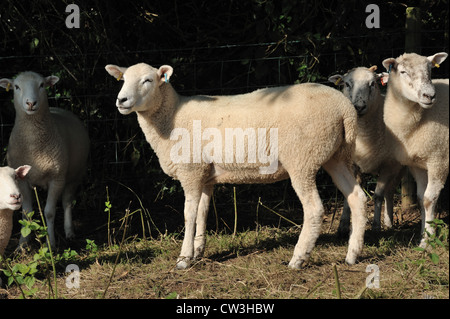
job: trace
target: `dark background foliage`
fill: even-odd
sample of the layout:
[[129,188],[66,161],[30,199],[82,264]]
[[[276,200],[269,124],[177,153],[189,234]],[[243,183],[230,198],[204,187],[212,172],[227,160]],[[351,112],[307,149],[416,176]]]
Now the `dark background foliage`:
[[[405,12],[407,5],[421,8],[421,42],[417,44],[415,52],[426,55],[448,50],[448,1],[432,0],[395,2],[385,1],[333,0],[303,1],[278,0],[200,1],[191,0],[139,1],[74,1],[80,7],[80,28],[68,29],[65,24],[68,14],[64,10],[72,1],[28,1],[2,0],[0,4],[0,77],[11,77],[22,71],[33,70],[44,75],[55,74],[62,79],[49,93],[51,105],[73,110],[87,125],[92,143],[89,171],[77,203],[79,228],[82,233],[92,232],[105,222],[104,206],[107,186],[114,211],[121,214],[127,206],[140,207],[138,197],[151,214],[158,228],[163,230],[173,224],[181,229],[183,197],[179,184],[162,173],[155,155],[146,142],[133,115],[126,117],[119,115],[113,104],[121,85],[105,72],[104,66],[110,63],[127,66],[141,61],[156,66],[169,63],[175,70],[171,82],[181,94],[234,94],[248,92],[257,88],[311,81],[325,83],[329,75],[344,72],[353,67],[377,65],[382,70],[381,61],[389,56],[397,57],[405,51]],[[240,210],[254,212],[259,198],[280,210],[295,211],[292,218],[301,219],[298,200],[287,181],[268,186],[239,186],[236,191]],[[6,164],[4,156],[14,118],[11,93],[0,91],[1,160]],[[226,212],[233,212],[233,191],[230,185],[216,187],[215,202],[226,226]],[[380,29],[368,29],[365,24],[367,3],[379,4],[381,23]],[[328,203],[340,197],[325,174],[319,173],[318,181],[324,201]],[[448,61],[433,71],[436,77],[448,77]],[[268,218],[268,224],[281,222],[278,217]],[[448,200],[448,189],[443,196]]]

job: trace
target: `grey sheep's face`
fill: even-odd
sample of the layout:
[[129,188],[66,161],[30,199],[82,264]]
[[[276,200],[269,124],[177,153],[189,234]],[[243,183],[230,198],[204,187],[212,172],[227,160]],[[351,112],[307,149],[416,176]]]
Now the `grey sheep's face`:
[[373,99],[378,88],[376,84],[376,78],[374,73],[368,70],[362,68],[358,68],[348,74],[344,78],[344,89],[343,93],[350,99],[356,110],[359,116],[366,114],[371,101]]
[[59,78],[54,76],[43,77],[33,72],[25,72],[18,75],[14,80],[4,79],[8,82],[7,86],[11,86],[14,91],[14,95],[15,105],[27,114],[32,115],[38,111],[42,104],[46,99],[47,93],[45,87],[53,85],[58,82]]

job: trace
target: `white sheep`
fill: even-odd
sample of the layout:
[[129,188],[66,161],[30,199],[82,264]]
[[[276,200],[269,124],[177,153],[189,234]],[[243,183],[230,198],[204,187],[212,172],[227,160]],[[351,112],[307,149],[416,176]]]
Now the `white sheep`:
[[[86,169],[90,141],[86,130],[82,122],[70,112],[62,109],[48,107],[46,87],[54,85],[60,78],[53,76],[43,77],[33,72],[25,72],[20,74],[14,79],[0,79],[0,86],[14,90],[14,103],[16,114],[14,126],[10,136],[7,154],[8,165],[14,168],[26,164],[30,165],[34,168],[19,185],[23,196],[23,212],[33,211],[33,202],[34,194],[31,187],[37,186],[47,190],[47,198],[44,210],[50,245],[55,245],[54,221],[57,202],[62,194],[62,203],[64,211],[64,226],[66,238],[71,239],[74,235],[72,220],[72,208],[75,197],[76,188],[80,185]],[[21,237],[20,245],[26,244],[27,238]]]
[[[359,67],[353,69],[343,75],[334,75],[329,78],[329,81],[343,87],[342,90],[344,95],[349,98],[357,111],[358,115],[358,126],[355,147],[355,151],[353,157],[354,162],[363,173],[369,173],[378,176],[376,188],[374,194],[375,207],[374,212],[373,230],[378,231],[381,229],[381,212],[383,199],[385,200],[384,219],[385,226],[389,228],[392,227],[393,217],[393,196],[395,183],[401,169],[401,165],[395,160],[391,148],[393,137],[389,130],[386,130],[383,118],[383,107],[385,98],[381,93],[377,81],[381,78],[387,79],[386,74],[375,74],[376,66],[372,66],[371,68]],[[341,232],[346,232],[350,221],[348,206],[344,205],[344,209],[339,228]]]
[[[206,219],[214,184],[221,183],[270,183],[290,177],[294,189],[301,200],[304,210],[304,224],[289,267],[298,269],[307,261],[319,235],[324,210],[316,185],[316,174],[321,166],[330,174],[338,187],[348,199],[352,214],[352,228],[346,262],[353,265],[362,249],[366,221],[365,212],[366,197],[349,169],[356,131],[356,112],[348,99],[339,91],[319,84],[304,84],[275,88],[262,89],[248,94],[229,96],[195,96],[187,97],[178,95],[168,81],[173,73],[172,67],[165,65],[157,69],[141,62],[128,68],[107,64],[106,71],[118,80],[124,79],[124,84],[118,95],[116,104],[120,113],[125,114],[136,112],[138,121],[148,141],[158,157],[161,167],[165,173],[180,181],[185,195],[185,235],[177,265],[177,269],[185,269],[191,264],[192,260],[204,255]],[[268,143],[266,133],[271,135]]]
[[386,126],[395,137],[394,151],[395,157],[401,164],[408,166],[417,184],[417,192],[422,214],[422,239],[420,244],[421,248],[426,246],[427,232],[433,234],[433,229],[428,222],[433,221],[435,208],[440,192],[446,181],[449,169],[449,79],[431,80],[431,69],[438,66],[449,56],[444,51],[431,56],[426,57],[413,53],[404,54],[397,58],[388,58],[381,63],[390,72],[387,92],[384,107],[384,119]]
[[10,167],[0,167],[0,256],[2,256],[8,244],[11,234],[13,226],[13,212],[21,208],[22,204],[22,196],[19,189],[18,180],[25,178],[31,168],[28,164],[14,169]]

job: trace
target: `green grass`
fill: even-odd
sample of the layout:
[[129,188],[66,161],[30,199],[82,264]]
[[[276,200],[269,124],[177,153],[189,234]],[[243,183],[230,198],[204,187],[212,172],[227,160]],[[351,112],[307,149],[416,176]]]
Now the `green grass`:
[[[258,227],[256,229],[238,232],[234,235],[229,231],[208,233],[205,257],[186,270],[180,271],[174,270],[176,259],[180,250],[182,237],[176,234],[161,234],[158,239],[138,239],[134,237],[124,238],[123,245],[105,245],[83,250],[69,261],[80,267],[80,288],[67,289],[65,282],[68,275],[61,270],[57,273],[59,298],[158,298],[162,299],[185,298],[239,298],[297,298],[326,299],[338,297],[333,269],[334,263],[338,274],[340,295],[342,299],[361,298],[405,299],[414,298],[449,298],[449,285],[448,281],[449,265],[448,247],[436,247],[435,252],[440,256],[438,265],[421,252],[414,250],[414,228],[394,230],[377,235],[370,231],[366,231],[366,244],[359,263],[350,267],[344,263],[348,242],[337,238],[333,231],[320,237],[306,267],[301,270],[292,270],[287,267],[299,234],[299,227],[282,228]],[[376,264],[380,271],[380,289],[365,289],[365,282],[368,275],[365,268],[370,264]],[[47,276],[37,274],[33,298],[48,298]],[[9,298],[19,298],[21,293],[17,285],[13,284],[2,293]],[[32,255],[27,254],[14,259],[11,263],[26,262]],[[63,260],[57,263],[57,269],[66,269]],[[329,229],[327,224],[322,229]]]

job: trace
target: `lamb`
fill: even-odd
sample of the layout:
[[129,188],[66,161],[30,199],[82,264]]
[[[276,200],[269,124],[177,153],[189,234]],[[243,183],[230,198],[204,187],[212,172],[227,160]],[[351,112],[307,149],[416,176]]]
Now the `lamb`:
[[8,244],[11,234],[13,226],[13,212],[21,208],[22,204],[22,196],[19,189],[18,180],[25,178],[32,167],[28,165],[23,165],[14,170],[10,167],[0,167],[0,256],[3,255]]
[[[288,267],[298,269],[308,260],[319,234],[324,210],[315,182],[316,174],[321,166],[331,175],[335,183],[347,198],[351,210],[353,223],[346,260],[347,264],[354,264],[362,249],[366,221],[365,212],[366,201],[364,193],[349,169],[355,139],[357,115],[349,100],[339,91],[319,84],[302,84],[283,87],[262,89],[246,94],[227,96],[195,96],[187,97],[178,95],[169,82],[174,68],[165,64],[157,70],[144,62],[127,68],[109,64],[105,67],[108,73],[124,83],[118,95],[116,106],[121,114],[137,113],[137,120],[149,143],[157,155],[163,171],[181,183],[185,196],[184,214],[185,218],[185,234],[176,268],[185,269],[204,253],[206,220],[214,183],[269,183],[289,178],[304,207],[304,225]],[[270,142],[268,143],[266,133],[270,133]]]
[[[62,195],[62,204],[64,211],[64,226],[66,239],[74,238],[74,233],[72,221],[72,210],[76,189],[80,184],[86,170],[90,141],[86,130],[82,122],[72,113],[62,109],[49,107],[46,91],[46,87],[51,86],[58,82],[59,78],[55,76],[43,77],[35,72],[23,72],[14,79],[0,79],[0,85],[8,90],[14,88],[14,104],[16,112],[15,122],[10,136],[7,154],[8,165],[15,168],[25,164],[31,165],[33,169],[19,185],[23,198],[23,213],[33,211],[33,201],[34,195],[31,187],[37,186],[47,190],[47,198],[44,213],[48,230],[49,242],[51,246],[55,246],[55,239],[54,222],[57,202]],[[28,238],[20,237],[20,247],[28,242]]]
[[433,229],[428,222],[433,221],[435,208],[440,192],[446,181],[449,169],[449,79],[431,80],[431,69],[438,66],[449,56],[445,51],[426,57],[413,53],[406,53],[397,58],[388,58],[381,63],[390,72],[388,87],[384,107],[384,120],[387,128],[395,136],[394,153],[396,159],[403,165],[407,165],[417,184],[417,193],[422,215],[422,239],[419,245],[424,248],[429,234],[433,234]]
[[[343,94],[350,99],[358,113],[358,123],[354,157],[353,158],[354,162],[362,173],[368,173],[379,176],[374,195],[375,208],[372,229],[377,231],[381,230],[381,212],[383,197],[385,200],[384,223],[387,228],[392,227],[393,217],[393,189],[402,166],[396,161],[392,154],[391,145],[393,138],[392,134],[386,128],[383,118],[383,113],[384,97],[381,93],[377,83],[378,79],[383,78],[387,81],[387,74],[375,74],[376,66],[372,66],[371,68],[359,67],[353,69],[344,75],[335,75],[330,77],[329,81],[338,85],[343,86]],[[348,206],[344,205],[344,209],[339,228],[341,232],[347,232],[350,221]]]

